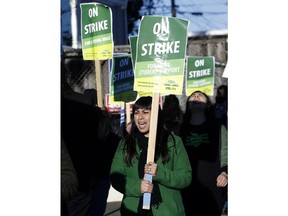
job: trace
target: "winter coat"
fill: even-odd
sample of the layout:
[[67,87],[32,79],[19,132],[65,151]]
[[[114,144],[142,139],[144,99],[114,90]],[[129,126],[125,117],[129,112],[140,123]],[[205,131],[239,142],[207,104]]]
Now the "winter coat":
[[[188,186],[192,179],[192,171],[187,153],[180,137],[173,135],[175,140],[175,145],[171,134],[168,138],[168,148],[170,160],[163,165],[161,156],[156,162],[158,165],[157,175],[153,177],[153,180],[158,182],[162,200],[158,208],[152,206],[151,208],[154,216],[184,216],[185,212],[183,204],[180,190]],[[111,168],[110,177],[112,186],[118,191],[123,194],[123,196],[121,208],[125,208],[135,214],[139,204],[139,198],[143,195],[140,190],[141,180],[138,174],[138,160],[135,156],[132,160],[132,166],[127,166],[123,159],[123,152],[124,138],[120,143],[114,157]],[[136,151],[138,155],[141,153],[137,142],[136,147]]]

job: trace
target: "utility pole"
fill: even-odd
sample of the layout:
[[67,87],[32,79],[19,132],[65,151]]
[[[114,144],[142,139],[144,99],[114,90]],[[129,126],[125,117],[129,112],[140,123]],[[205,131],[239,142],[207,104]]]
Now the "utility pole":
[[151,15],[151,10],[153,7],[153,0],[149,0],[148,10],[148,14]]
[[78,34],[77,17],[77,11],[76,13],[77,5],[77,0],[69,0],[70,5],[71,9],[71,25],[72,41],[72,47],[76,49],[78,48]]
[[171,7],[172,17],[176,17],[176,9],[175,0],[171,0]]

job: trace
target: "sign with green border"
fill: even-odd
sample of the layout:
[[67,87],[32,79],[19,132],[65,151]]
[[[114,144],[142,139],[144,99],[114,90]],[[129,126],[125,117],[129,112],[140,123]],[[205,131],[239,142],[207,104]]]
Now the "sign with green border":
[[103,60],[112,58],[113,50],[113,46],[112,23],[112,13],[110,7],[102,4],[93,2],[93,3],[80,3],[81,13],[81,30],[82,44],[83,60]]
[[137,47],[137,40],[138,36],[129,36],[130,46],[132,61],[133,68],[135,69],[135,62],[137,49],[136,45]]
[[127,103],[130,102],[135,101],[137,97],[137,91],[133,91],[134,79],[134,71],[132,65],[131,55],[127,54],[126,55],[122,54],[123,55],[113,55],[112,68],[110,82],[111,86],[110,87],[110,100],[113,101],[122,101]]
[[189,21],[173,17],[159,16],[143,16],[141,21],[137,43],[137,47],[135,63],[135,75],[134,90],[137,91],[172,94],[182,94],[185,63],[185,58],[187,43],[187,32]]
[[214,92],[214,85],[215,63],[215,59],[212,55],[212,57],[196,57],[188,56],[187,59],[187,64],[186,85],[186,94],[187,96],[191,95],[194,91],[199,90],[205,93],[210,96],[213,96]]

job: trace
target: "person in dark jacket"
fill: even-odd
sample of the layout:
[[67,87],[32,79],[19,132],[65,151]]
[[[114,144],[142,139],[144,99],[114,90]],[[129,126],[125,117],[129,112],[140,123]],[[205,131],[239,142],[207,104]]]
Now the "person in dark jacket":
[[[63,208],[68,216],[102,216],[105,212],[107,199],[110,186],[109,176],[111,163],[119,141],[117,136],[111,132],[111,128],[110,121],[105,112],[95,105],[95,101],[90,97],[80,93],[73,91],[69,84],[68,84],[64,75],[67,74],[66,67],[62,63],[63,77],[61,88],[61,137],[66,146],[74,168],[76,172],[78,187],[78,191],[68,198],[62,193],[61,199]],[[69,179],[62,178],[62,183],[69,182]],[[62,191],[65,189],[62,184]]]
[[225,126],[228,131],[228,86],[226,85],[220,85],[217,89],[214,106],[215,108],[216,119],[218,120],[219,124],[221,124]]
[[183,122],[181,128],[181,136],[189,157],[193,172],[192,181],[189,187],[184,189],[182,192],[186,213],[186,215],[193,216],[221,216],[222,211],[225,200],[225,192],[227,188],[228,179],[227,148],[227,131],[225,127],[220,127],[217,122],[213,105],[209,97],[204,93],[200,91],[194,91],[187,99],[186,106],[186,110],[183,117]]
[[180,134],[180,128],[182,120],[183,115],[178,98],[177,99],[176,95],[171,94],[166,96],[163,104],[163,109],[164,122],[166,129],[174,133],[179,136]]

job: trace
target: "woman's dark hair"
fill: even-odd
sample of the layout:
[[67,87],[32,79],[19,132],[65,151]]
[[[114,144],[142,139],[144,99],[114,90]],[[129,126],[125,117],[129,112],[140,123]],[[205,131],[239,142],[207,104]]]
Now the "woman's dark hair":
[[213,108],[213,104],[211,100],[207,94],[201,91],[197,90],[197,91],[192,92],[188,98],[187,97],[186,104],[186,109],[185,114],[187,111],[188,110],[189,110],[188,106],[189,106],[188,104],[189,100],[192,96],[194,93],[202,93],[205,97],[207,101],[207,105],[206,110],[207,112],[212,106]]
[[190,125],[190,121],[192,114],[189,108],[189,100],[193,93],[202,93],[205,97],[207,101],[207,105],[205,109],[205,112],[206,118],[209,123],[214,125],[216,121],[215,112],[213,104],[211,100],[208,95],[201,91],[197,90],[198,91],[195,91],[187,98],[186,103],[186,108],[185,112],[183,116],[183,120],[180,133],[181,133],[181,137],[185,137],[186,133],[186,128],[187,130],[189,123]]
[[[135,156],[139,157],[136,154],[136,138],[135,134],[140,132],[137,127],[134,121],[134,114],[137,109],[147,109],[151,110],[152,101],[152,97],[150,96],[144,96],[146,97],[141,97],[134,103],[133,107],[132,116],[133,116],[131,121],[132,123],[130,134],[126,137],[124,149],[123,148],[124,154],[124,159],[128,166],[133,164],[132,163],[132,158]],[[157,129],[156,137],[155,154],[155,160],[157,160],[161,155],[162,159],[163,164],[169,160],[168,149],[167,143],[169,134],[172,134],[169,132],[164,128],[162,112],[159,106],[158,116]]]
[[176,95],[171,94],[166,96],[163,105],[163,109],[164,122],[167,123],[171,123],[176,121],[178,117],[179,120],[182,114],[182,110],[181,110],[178,98],[177,99]]
[[216,94],[217,97],[221,97],[228,98],[228,86],[223,84],[224,85],[220,85],[217,89]]

